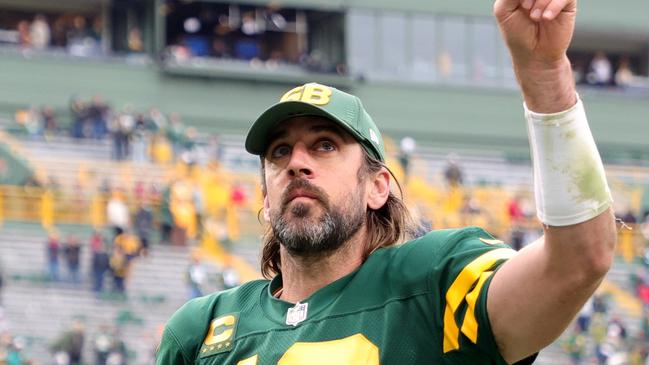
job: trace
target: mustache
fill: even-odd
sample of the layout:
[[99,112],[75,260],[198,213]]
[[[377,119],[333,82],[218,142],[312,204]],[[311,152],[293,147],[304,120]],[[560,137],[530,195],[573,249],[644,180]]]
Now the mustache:
[[320,188],[312,184],[306,179],[296,179],[291,181],[282,195],[281,201],[282,207],[282,211],[284,211],[291,200],[295,190],[302,190],[312,196],[323,204],[325,208],[329,208],[329,201],[326,193]]

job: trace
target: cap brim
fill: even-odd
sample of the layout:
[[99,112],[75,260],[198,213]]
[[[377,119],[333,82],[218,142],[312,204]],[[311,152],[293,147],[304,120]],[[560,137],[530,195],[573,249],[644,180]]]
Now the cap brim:
[[358,140],[364,139],[345,122],[339,119],[334,115],[315,105],[308,103],[297,101],[288,101],[275,104],[258,117],[251,127],[247,134],[245,145],[246,150],[251,154],[262,155],[266,152],[268,145],[270,134],[277,125],[290,118],[301,116],[319,116],[329,119],[342,127],[351,134]]

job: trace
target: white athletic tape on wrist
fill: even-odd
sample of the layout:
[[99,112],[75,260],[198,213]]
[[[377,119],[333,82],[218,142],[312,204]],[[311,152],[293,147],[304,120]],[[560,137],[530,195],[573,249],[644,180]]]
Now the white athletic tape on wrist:
[[551,226],[565,226],[580,223],[593,218],[605,211],[612,203],[611,193],[607,183],[603,165],[588,124],[583,104],[579,98],[576,105],[565,111],[552,114],[543,114],[532,112],[524,104],[533,163],[536,205],[538,218],[545,224]]

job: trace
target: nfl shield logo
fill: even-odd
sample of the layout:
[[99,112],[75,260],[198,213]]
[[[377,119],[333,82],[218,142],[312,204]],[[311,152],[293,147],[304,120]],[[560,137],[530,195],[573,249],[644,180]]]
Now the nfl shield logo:
[[297,302],[294,307],[288,309],[287,314],[286,320],[286,324],[289,325],[296,326],[307,318],[308,303],[301,303]]

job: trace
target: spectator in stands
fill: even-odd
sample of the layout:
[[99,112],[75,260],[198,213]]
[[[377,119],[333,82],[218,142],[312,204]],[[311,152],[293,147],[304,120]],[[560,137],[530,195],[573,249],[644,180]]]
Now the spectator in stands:
[[108,357],[109,356],[113,341],[112,334],[108,325],[104,324],[99,326],[98,331],[95,335],[93,339],[93,350],[95,354],[95,365],[106,365]]
[[31,46],[30,28],[30,24],[29,21],[23,20],[18,23],[17,27],[18,37],[18,41],[21,46],[27,47]]
[[99,35],[87,26],[87,21],[85,17],[81,15],[76,15],[73,20],[73,25],[67,34],[67,50],[71,55],[84,57],[99,54],[101,51],[99,47]]
[[181,141],[182,148],[181,153],[181,161],[188,165],[192,165],[197,163],[197,141],[196,141],[198,133],[194,127],[190,127],[185,130],[185,133]]
[[236,180],[232,186],[230,200],[231,198],[231,202],[235,207],[242,208],[246,205],[247,199],[245,191],[243,185]]
[[74,234],[70,234],[64,247],[63,252],[65,259],[68,271],[70,283],[71,282],[75,284],[80,284],[80,262],[81,248],[80,243],[78,239]]
[[525,231],[524,227],[525,223],[525,215],[522,208],[521,201],[522,197],[518,194],[515,194],[507,205],[508,217],[510,225],[510,237],[509,241],[513,248],[518,251],[523,247],[525,239]]
[[447,164],[444,173],[445,178],[448,186],[453,187],[458,187],[462,185],[463,181],[463,172],[459,164],[458,155],[454,153],[452,153],[447,156]]
[[104,247],[104,239],[100,231],[96,229],[95,229],[92,234],[89,240],[90,250],[91,248],[91,253],[94,253],[99,251],[103,249]]
[[573,365],[580,365],[584,356],[587,342],[586,333],[582,330],[578,324],[575,324],[574,328],[570,331],[564,343],[561,345],[570,356],[571,361]]
[[400,142],[400,148],[398,158],[398,160],[403,171],[404,182],[407,182],[410,174],[410,166],[412,155],[416,148],[416,144],[415,140],[411,137],[404,137]]
[[[7,336],[6,344],[0,343],[0,364],[13,365],[21,365],[28,364],[27,360],[22,352],[25,344],[22,338]],[[4,346],[4,355],[2,352]]]
[[227,261],[222,273],[223,279],[224,289],[230,289],[235,287],[241,284],[241,283],[238,271]]
[[112,253],[110,260],[110,267],[113,280],[113,292],[121,297],[125,297],[125,281],[127,277],[128,273],[129,266],[127,258],[121,247],[115,246]]
[[186,274],[186,281],[188,289],[188,299],[191,299],[205,295],[204,294],[203,289],[205,284],[207,280],[207,273],[203,265],[197,252],[196,251],[192,253],[190,259],[190,263],[187,269]]
[[42,136],[43,132],[43,125],[42,116],[39,110],[35,106],[21,112],[16,115],[18,122],[22,124],[31,139],[36,140],[40,140]]
[[626,364],[628,359],[628,332],[625,325],[619,316],[613,316],[609,322],[607,327],[606,338],[602,347],[604,355],[607,360],[607,364]]
[[149,133],[146,128],[146,122],[144,117],[141,113],[136,116],[135,121],[135,126],[132,133],[132,160],[137,163],[148,162],[149,139],[150,139]]
[[59,130],[59,125],[54,108],[47,106],[42,109],[42,124],[43,124],[42,128],[44,132],[46,139],[50,138],[58,134]]
[[60,277],[59,274],[59,254],[60,246],[59,235],[55,228],[49,229],[46,245],[46,252],[48,268],[48,276],[49,280],[54,281],[58,281]]
[[132,114],[132,107],[127,107],[124,111],[116,116],[111,124],[111,130],[113,138],[113,149],[114,159],[120,161],[126,159],[130,154],[130,141],[131,135],[135,126],[135,119]]
[[583,332],[588,332],[590,323],[593,313],[593,301],[592,296],[584,305],[580,311],[577,316],[577,325],[579,329]]
[[587,75],[587,82],[592,85],[599,86],[605,86],[610,85],[613,75],[613,71],[612,66],[610,61],[604,52],[597,52],[592,60],[590,64],[589,71]]
[[144,43],[142,39],[142,33],[139,27],[134,27],[129,30],[127,38],[127,45],[130,52],[139,53],[144,51]]
[[72,97],[69,106],[70,110],[70,114],[72,118],[71,130],[71,134],[73,138],[84,138],[84,125],[87,118],[87,110],[84,102],[80,99],[76,97]]
[[54,21],[52,25],[51,32],[51,45],[55,47],[65,47],[67,40],[66,41],[67,30],[67,26],[65,16],[58,16]]
[[87,111],[87,117],[89,120],[92,127],[92,137],[96,139],[103,139],[106,135],[108,130],[107,127],[107,120],[110,109],[108,105],[104,101],[101,95],[95,95],[92,100],[91,104]]
[[103,292],[105,275],[110,269],[110,259],[108,254],[104,247],[103,238],[99,232],[95,231],[92,236],[90,242],[92,253],[92,259],[91,266],[93,278],[93,291],[98,295]]
[[93,348],[96,360],[94,365],[125,365],[127,353],[125,344],[120,337],[118,328],[114,327],[112,328],[104,323],[99,329],[93,340]]
[[113,246],[121,249],[124,254],[128,264],[130,265],[131,261],[136,258],[140,254],[141,248],[140,243],[137,237],[128,230],[126,230],[114,238]]
[[84,39],[89,36],[89,31],[87,27],[87,21],[85,17],[81,15],[76,15],[73,20],[72,24],[72,28],[68,30],[67,37],[67,42],[74,42],[78,40],[80,41]]
[[167,164],[173,161],[173,151],[172,147],[163,132],[157,132],[153,137],[151,142],[152,146],[151,148],[152,158],[155,163],[162,164]]
[[148,115],[146,121],[145,126],[148,131],[152,133],[159,131],[157,130],[162,130],[166,129],[167,125],[167,120],[165,115],[156,107],[150,107]]
[[83,365],[83,350],[85,335],[85,326],[78,320],[74,320],[71,329],[63,333],[54,343],[51,348],[55,353],[55,356],[67,355],[69,365]]
[[44,49],[48,47],[50,43],[51,34],[49,25],[46,20],[45,16],[41,14],[37,14],[32,22],[30,26],[30,34],[31,44],[33,48],[40,49]]
[[184,36],[178,36],[176,42],[172,45],[168,46],[165,50],[163,57],[165,60],[169,60],[181,63],[186,61],[192,58],[192,53],[190,49],[187,45],[186,40]]
[[136,233],[140,242],[142,255],[146,256],[148,252],[150,240],[150,234],[153,228],[153,215],[149,205],[143,201],[139,202],[139,206],[134,218],[134,222]]
[[627,87],[633,85],[636,77],[631,69],[630,64],[630,59],[625,56],[620,59],[615,75],[615,84],[620,87]]
[[181,119],[180,115],[177,113],[171,113],[169,119],[170,123],[166,131],[168,140],[170,141],[173,147],[173,151],[174,159],[177,159],[182,151],[184,150],[184,143],[186,128]]
[[159,218],[160,226],[161,242],[168,245],[171,241],[171,235],[173,228],[174,224],[173,215],[171,211],[171,184],[170,184],[164,188],[161,194],[161,201],[159,207]]
[[125,198],[123,191],[119,190],[113,193],[111,198],[107,204],[107,220],[109,225],[113,230],[114,234],[113,239],[125,231],[129,226],[130,222],[128,205],[126,205]]
[[212,47],[210,55],[213,57],[218,58],[223,58],[227,59],[232,58],[232,54],[228,46],[224,40],[220,38],[215,38],[212,42]]
[[220,162],[222,158],[223,152],[223,147],[220,141],[220,135],[216,134],[215,135],[211,135],[208,144],[207,148],[208,160],[210,162]]

